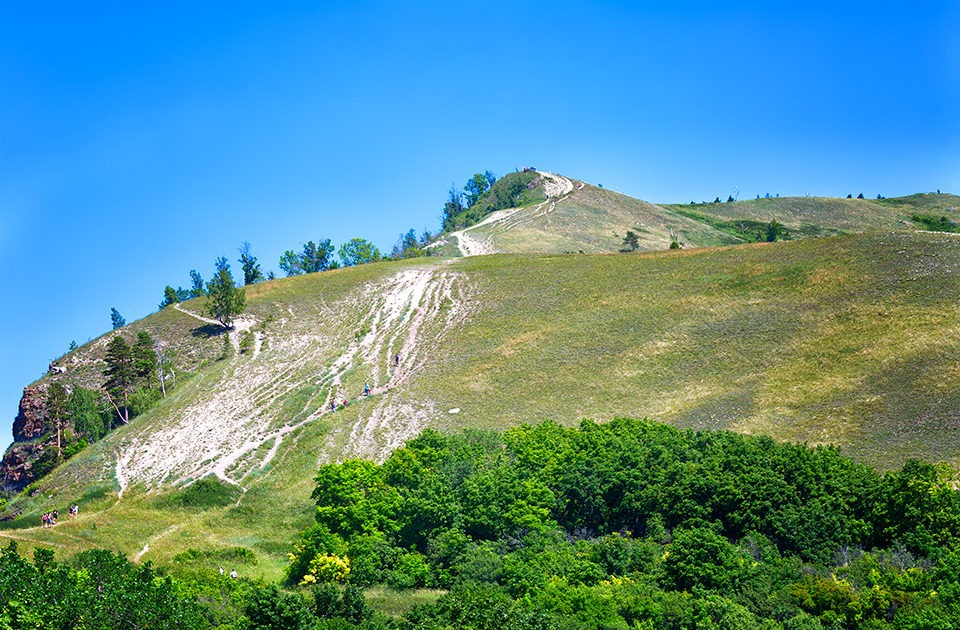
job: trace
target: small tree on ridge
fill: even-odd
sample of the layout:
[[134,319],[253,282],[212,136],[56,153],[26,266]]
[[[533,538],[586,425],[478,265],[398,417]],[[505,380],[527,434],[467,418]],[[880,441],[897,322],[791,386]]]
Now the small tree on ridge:
[[206,311],[210,316],[215,318],[225,327],[231,327],[234,317],[245,311],[245,294],[242,288],[236,287],[230,270],[230,266],[225,257],[219,257],[215,263],[216,271],[213,279],[206,284],[206,292],[208,300],[205,306]]

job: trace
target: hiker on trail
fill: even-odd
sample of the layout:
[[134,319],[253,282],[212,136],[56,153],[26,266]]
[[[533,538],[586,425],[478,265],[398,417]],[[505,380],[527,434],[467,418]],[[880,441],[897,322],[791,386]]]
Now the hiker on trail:
[[236,570],[232,570],[230,574],[230,577],[236,579],[238,576]]
[[332,402],[331,400],[331,412],[335,412],[336,410],[336,403],[334,399]]
[[395,354],[395,366],[399,366],[400,358],[398,353],[396,356]]
[[58,509],[55,508],[53,511],[53,523],[56,524],[58,519]]
[[343,408],[346,408],[348,405],[348,400],[346,399],[344,399],[342,405],[343,403]]
[[224,573],[224,569],[223,571],[222,566],[218,566],[220,576],[221,574],[221,577]]
[[371,390],[370,391],[369,385],[365,383],[364,390],[364,395],[369,395]]

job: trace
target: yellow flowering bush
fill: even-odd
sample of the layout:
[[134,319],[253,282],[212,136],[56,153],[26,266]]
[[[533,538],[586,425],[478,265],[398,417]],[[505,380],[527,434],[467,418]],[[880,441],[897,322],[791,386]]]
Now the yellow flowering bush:
[[317,554],[309,563],[309,568],[300,583],[302,585],[307,585],[319,582],[345,582],[350,573],[350,560],[347,556],[342,557],[332,554],[325,554]]

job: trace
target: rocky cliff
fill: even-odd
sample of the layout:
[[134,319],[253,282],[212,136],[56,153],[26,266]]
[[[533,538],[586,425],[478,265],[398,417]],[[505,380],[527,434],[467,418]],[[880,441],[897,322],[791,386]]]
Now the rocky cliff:
[[19,412],[13,424],[13,434],[15,443],[36,439],[49,431],[48,420],[46,412],[46,387],[40,385],[31,387],[25,387],[19,406]]
[[50,432],[49,422],[46,411],[46,388],[43,386],[25,387],[19,407],[19,411],[13,426],[14,443],[9,447],[0,462],[0,490],[14,495],[37,479],[33,464],[43,455],[47,445],[41,438]]

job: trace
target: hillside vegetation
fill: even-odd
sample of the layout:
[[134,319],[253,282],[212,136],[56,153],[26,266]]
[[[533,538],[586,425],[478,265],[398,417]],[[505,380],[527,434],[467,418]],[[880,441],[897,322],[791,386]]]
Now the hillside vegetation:
[[[468,208],[457,206],[433,250],[449,256],[500,253],[595,253],[634,249],[646,251],[667,249],[673,243],[689,248],[756,242],[756,233],[774,220],[785,228],[790,239],[809,238],[911,228],[925,229],[928,224],[914,220],[915,216],[951,219],[960,211],[960,196],[928,193],[892,199],[801,197],[772,197],[728,202],[658,205],[569,178],[541,171],[527,170],[505,176]],[[636,247],[626,247],[624,240],[630,230],[636,237]],[[523,192],[514,196],[502,192],[508,189]]]
[[[960,444],[956,430],[960,373],[956,362],[960,316],[955,300],[960,279],[960,236],[923,232],[885,232],[792,242],[665,252],[604,255],[500,255],[452,259],[422,258],[298,276],[247,286],[247,310],[229,334],[199,318],[195,301],[165,309],[127,327],[146,331],[174,352],[181,366],[176,389],[149,411],[79,453],[6,509],[24,513],[3,526],[5,535],[67,555],[95,546],[121,550],[133,558],[167,563],[193,547],[215,556],[243,546],[256,562],[242,567],[244,574],[276,579],[286,564],[294,534],[312,523],[311,478],[320,463],[358,456],[380,460],[423,429],[503,428],[550,419],[569,426],[585,418],[644,417],[691,429],[726,429],[815,444],[834,444],[860,461],[891,470],[911,458],[956,462]],[[74,351],[68,373],[42,379],[94,384],[108,335]],[[212,475],[224,488],[218,500],[202,509],[179,498],[195,480]],[[41,512],[77,501],[81,517],[51,529],[38,528]],[[257,342],[245,353],[238,349],[244,331],[254,332]]]

